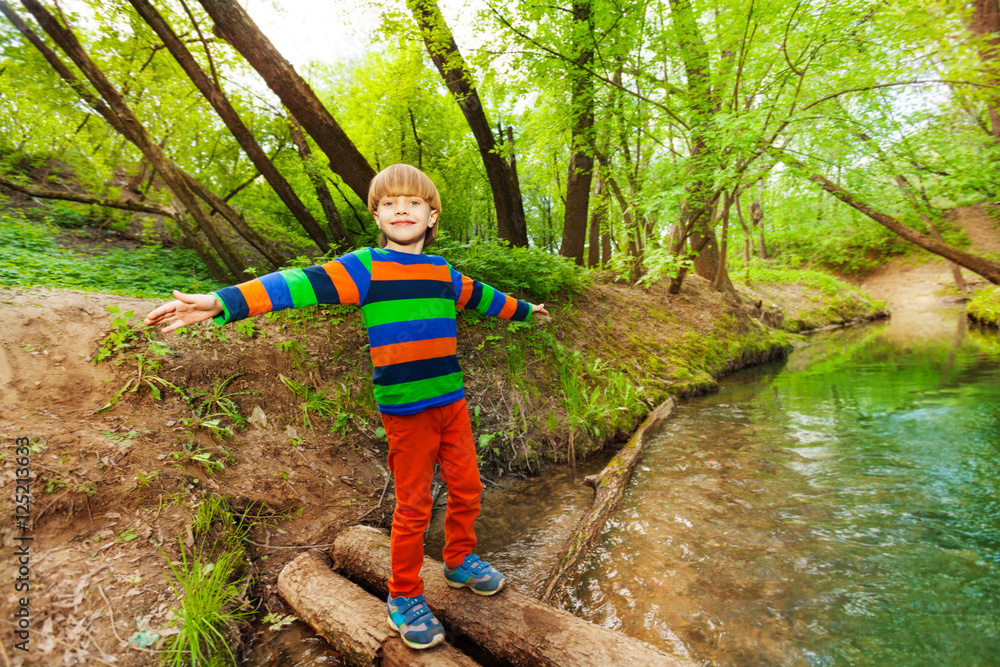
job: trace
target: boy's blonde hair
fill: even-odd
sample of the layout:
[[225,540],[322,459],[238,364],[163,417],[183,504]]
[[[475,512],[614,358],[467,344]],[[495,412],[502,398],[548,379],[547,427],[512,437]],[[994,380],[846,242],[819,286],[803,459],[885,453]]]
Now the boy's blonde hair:
[[[440,217],[441,204],[439,191],[429,177],[420,170],[408,164],[394,164],[380,171],[371,181],[368,196],[368,208],[377,217],[378,202],[384,197],[390,197],[411,195],[420,197],[428,203],[432,211],[436,211]],[[432,244],[437,235],[438,225],[437,223],[427,229],[424,239],[424,248]],[[379,247],[384,248],[388,242],[384,233],[380,231],[379,240]]]

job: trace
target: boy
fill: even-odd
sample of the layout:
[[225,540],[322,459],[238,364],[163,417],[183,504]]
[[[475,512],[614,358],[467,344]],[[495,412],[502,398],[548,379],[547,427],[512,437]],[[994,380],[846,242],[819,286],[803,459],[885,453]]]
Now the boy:
[[444,641],[443,628],[425,603],[419,571],[423,560],[423,535],[430,519],[432,506],[430,490],[435,460],[449,491],[445,520],[444,577],[452,588],[468,587],[479,595],[494,595],[504,587],[504,576],[473,553],[476,545],[474,522],[479,512],[482,487],[456,348],[456,308],[470,308],[486,314],[524,322],[534,311],[547,315],[544,305],[534,305],[511,298],[454,270],[440,257],[421,253],[436,237],[441,206],[439,193],[430,178],[412,166],[396,164],[376,174],[369,188],[368,205],[380,229],[380,249],[362,248],[321,266],[278,272],[206,295],[188,295],[175,291],[176,300],[155,309],[144,319],[147,325],[169,324],[163,333],[213,317],[219,325],[281,308],[337,303],[359,305],[368,330],[374,374],[374,392],[389,443],[389,467],[395,477],[396,507],[391,528],[391,573],[387,604],[390,623],[407,645],[420,650]]

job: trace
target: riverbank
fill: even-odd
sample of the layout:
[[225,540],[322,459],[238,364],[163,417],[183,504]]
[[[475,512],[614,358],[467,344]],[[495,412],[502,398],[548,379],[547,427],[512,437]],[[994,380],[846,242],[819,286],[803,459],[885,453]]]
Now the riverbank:
[[[370,395],[370,363],[359,313],[341,307],[288,312],[221,329],[208,325],[165,336],[128,333],[156,301],[62,290],[10,289],[2,290],[0,428],[8,439],[31,438],[33,570],[33,660],[86,662],[96,656],[115,656],[119,665],[156,664],[159,656],[139,649],[162,646],[173,631],[176,598],[169,588],[165,554],[175,563],[201,546],[209,552],[236,534],[246,587],[238,592],[258,617],[287,610],[273,588],[277,573],[303,546],[326,546],[342,528],[361,522],[385,525],[392,512],[392,487],[385,470],[385,445]],[[516,472],[535,472],[546,461],[580,458],[627,435],[646,411],[669,394],[686,395],[710,390],[721,374],[785,353],[794,337],[760,322],[776,317],[782,288],[750,306],[715,292],[704,280],[690,277],[680,295],[668,295],[663,285],[644,289],[597,280],[582,292],[550,305],[552,320],[525,327],[464,315],[460,320],[459,353],[466,371],[467,395],[485,471],[495,480]],[[823,295],[806,295],[800,306],[825,309]],[[3,462],[8,487],[17,468],[12,455]],[[234,631],[235,652],[254,638]],[[204,509],[212,498],[226,500],[215,514]],[[786,285],[797,301],[803,299],[801,287]],[[99,364],[91,363],[102,351],[114,353]],[[134,315],[124,322],[109,307]],[[3,507],[13,512],[13,487]],[[13,549],[13,534],[6,532],[4,546]],[[4,608],[17,603],[5,590]]]

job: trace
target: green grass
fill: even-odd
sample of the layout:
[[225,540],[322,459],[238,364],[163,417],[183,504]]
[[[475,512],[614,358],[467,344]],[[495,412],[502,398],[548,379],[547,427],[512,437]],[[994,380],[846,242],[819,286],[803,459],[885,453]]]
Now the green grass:
[[980,323],[995,326],[1000,326],[1000,286],[990,286],[976,291],[967,305],[967,311],[970,318]]
[[225,551],[216,557],[215,562],[205,562],[204,553],[199,549],[189,552],[181,540],[181,561],[176,564],[167,559],[172,578],[168,576],[168,582],[179,601],[179,606],[170,608],[176,616],[180,631],[167,648],[166,663],[176,666],[189,664],[193,667],[228,657],[228,664],[235,664],[235,659],[228,645],[228,638],[237,624],[248,619],[251,613],[244,608],[246,604],[243,595],[247,580],[239,574],[244,556],[238,551]]
[[98,255],[88,255],[58,246],[55,239],[59,229],[52,219],[28,220],[18,211],[0,212],[0,286],[43,286],[101,292],[144,298],[162,298],[174,289],[192,293],[201,293],[224,287],[211,278],[193,251],[152,245],[132,250],[113,249]]

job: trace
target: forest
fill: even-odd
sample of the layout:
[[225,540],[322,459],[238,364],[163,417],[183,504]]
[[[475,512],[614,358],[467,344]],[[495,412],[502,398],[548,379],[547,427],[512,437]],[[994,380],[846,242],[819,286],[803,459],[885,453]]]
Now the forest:
[[[709,611],[641,623],[604,614],[612,602],[586,603],[587,553],[603,548],[649,430],[661,431],[676,402],[719,390],[721,377],[745,367],[778,362],[813,343],[801,334],[892,317],[891,323],[846,334],[825,353],[797,352],[815,378],[856,366],[901,364],[901,352],[880,347],[895,334],[921,361],[914,383],[995,367],[1000,316],[1000,3],[996,0],[904,2],[897,0],[568,0],[565,5],[537,0],[296,2],[263,0],[0,0],[0,300],[9,313],[0,326],[0,433],[31,442],[33,517],[42,576],[56,582],[34,604],[33,646],[46,657],[20,655],[13,625],[3,630],[5,664],[40,664],[62,652],[63,664],[318,664],[331,655],[346,664],[411,664],[383,636],[371,656],[336,634],[306,592],[337,584],[324,560],[292,559],[306,547],[374,554],[382,543],[358,526],[390,527],[394,502],[363,320],[345,305],[268,314],[228,327],[197,326],[166,336],[139,325],[143,315],[176,291],[203,294],[274,272],[314,266],[380,242],[367,194],[375,173],[397,162],[419,167],[441,192],[440,233],[429,249],[461,272],[520,299],[549,304],[552,319],[499,325],[472,312],[458,317],[459,339],[480,467],[489,487],[504,490],[507,479],[554,478],[588,464],[596,500],[552,566],[516,582],[518,610],[553,604],[587,620],[587,641],[679,664],[857,664],[865,644],[814,650],[780,614],[753,630],[761,640],[748,649]],[[755,502],[736,478],[777,466],[769,449],[748,465],[735,463],[742,445],[706,451],[684,464],[718,477],[730,507],[747,509]],[[498,648],[475,634],[476,607],[448,619],[458,647],[474,644],[498,664],[560,664],[574,654]],[[913,342],[944,307],[959,313],[953,343]],[[324,54],[288,46],[307,41],[304,24],[338,23]],[[378,566],[354,554],[347,577],[384,594]],[[513,642],[546,643],[544,631],[491,618]],[[877,653],[875,664],[907,663],[908,653]],[[757,537],[761,560],[785,548]],[[444,481],[435,476],[432,505],[443,508]],[[904,403],[909,389],[892,386],[884,396]],[[830,388],[814,379],[806,390],[819,397]],[[979,647],[1000,646],[994,626]],[[709,488],[679,479],[692,497]],[[113,569],[124,555],[136,569]]]
[[[521,3],[484,5],[463,29],[483,43],[463,49],[437,3],[412,1],[406,7],[382,6],[378,33],[363,57],[309,63],[300,73],[276,50],[263,30],[234,2],[25,4],[4,2],[0,147],[5,188],[53,202],[45,222],[68,227],[125,228],[129,211],[152,213],[158,222],[135,234],[144,241],[195,252],[200,272],[224,284],[245,278],[250,267],[263,271],[374,243],[375,230],[366,209],[367,180],[381,167],[400,161],[420,167],[437,181],[445,202],[443,247],[526,247],[591,267],[609,267],[620,279],[645,284],[670,279],[676,292],[689,270],[731,290],[731,273],[752,270],[756,259],[858,272],[917,244],[997,283],[997,259],[971,256],[942,214],[951,207],[1000,197],[997,26],[991,3],[734,3],[701,7],[694,3],[576,3],[566,7]],[[11,256],[24,280],[30,262]]]

